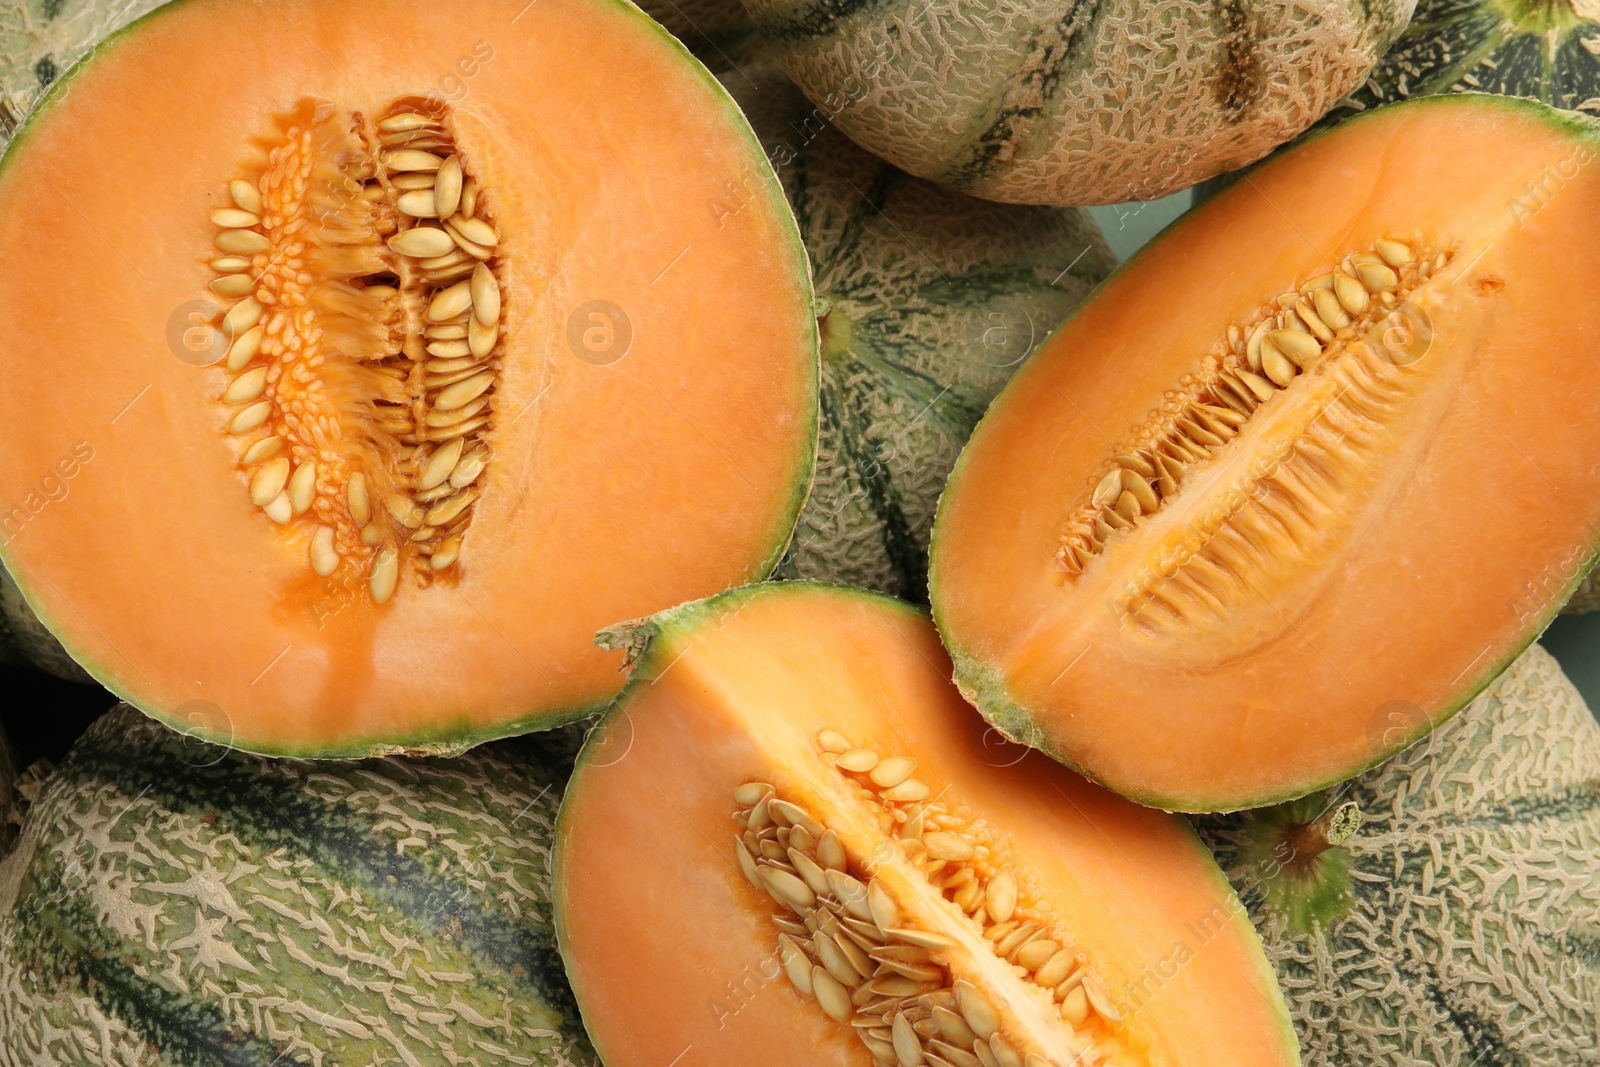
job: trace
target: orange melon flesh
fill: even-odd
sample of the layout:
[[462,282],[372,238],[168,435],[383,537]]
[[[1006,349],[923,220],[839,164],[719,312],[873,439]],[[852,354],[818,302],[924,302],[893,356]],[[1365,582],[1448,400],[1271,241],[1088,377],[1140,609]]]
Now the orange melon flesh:
[[[1600,265],[1590,253],[1600,235],[1600,187],[1592,126],[1537,105],[1484,96],[1387,107],[1291,150],[1183,220],[1121,270],[1047,343],[995,403],[961,459],[940,506],[931,571],[934,612],[968,697],[1008,735],[1038,746],[1126,796],[1174,810],[1232,809],[1292,797],[1347,777],[1407,744],[1461,707],[1539,632],[1588,562],[1600,522],[1600,427],[1591,415],[1600,369],[1590,355],[1600,323]],[[1399,353],[1382,372],[1390,402],[1348,395],[1320,363],[1256,411],[1243,431],[1192,467],[1178,494],[1132,528],[1114,533],[1078,576],[1057,565],[1064,527],[1141,425],[1206,358],[1227,351],[1227,327],[1383,238],[1449,259],[1402,304],[1415,335],[1395,335]],[[1227,493],[1264,471],[1289,468],[1308,504],[1299,516],[1273,505],[1291,529],[1229,542],[1234,575],[1201,574],[1218,601],[1177,594],[1182,545],[1204,544]],[[1312,460],[1301,457],[1308,430],[1332,403],[1346,439],[1325,438]]]
[[906,862],[906,849],[881,833],[874,809],[823,755],[818,734],[830,729],[883,756],[910,756],[932,799],[981,831],[998,864],[1016,873],[1019,903],[1047,910],[1122,1015],[1115,1027],[1096,1017],[1079,1032],[1098,1039],[1102,1064],[1283,1065],[1299,1061],[1274,979],[1232,893],[1184,823],[1128,803],[988,730],[948,683],[950,666],[926,617],[902,603],[858,591],[803,582],[739,590],[668,613],[649,625],[650,643],[624,696],[591,735],[563,802],[555,854],[557,927],[570,978],[597,1049],[612,1067],[668,1062],[681,1054],[699,1064],[871,1064],[871,1055],[854,1033],[790,984],[780,960],[774,916],[793,916],[747,880],[736,858],[735,787],[766,782],[839,835],[853,875],[887,886],[907,926],[962,938],[962,948],[934,954],[937,962],[992,997],[1014,1052],[1066,1067],[1076,1055],[1048,989],[1026,984],[977,937],[978,926]]
[[[186,728],[257,751],[340,756],[398,747],[441,751],[590,712],[621,688],[620,657],[590,645],[595,629],[764,576],[777,560],[809,484],[815,433],[816,345],[808,267],[791,217],[757,143],[727,95],[683,49],[630,5],[601,0],[546,0],[522,7],[477,0],[446,5],[398,0],[379,11],[353,0],[290,0],[268,6],[185,0],[136,23],[65,80],[13,143],[0,170],[0,319],[6,322],[0,419],[0,499],[9,503],[3,557],[39,614],[95,676],[133,704]],[[504,297],[502,371],[487,435],[494,455],[455,572],[423,589],[408,580],[381,606],[367,595],[366,559],[349,560],[327,581],[307,568],[307,530],[275,526],[250,499],[220,366],[197,368],[179,357],[187,307],[207,299],[217,227],[207,217],[276,132],[273,121],[311,99],[376,117],[401,99],[442,100],[501,236],[497,260]],[[611,301],[631,322],[632,343],[620,358],[585,358],[568,331],[588,301]],[[78,449],[71,478],[52,475]]]

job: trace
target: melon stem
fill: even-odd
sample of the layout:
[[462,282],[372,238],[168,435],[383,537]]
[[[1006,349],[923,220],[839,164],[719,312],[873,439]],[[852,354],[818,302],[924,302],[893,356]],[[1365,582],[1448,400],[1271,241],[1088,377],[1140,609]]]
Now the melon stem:
[[1289,848],[1289,863],[1305,864],[1331,848],[1342,844],[1355,834],[1361,823],[1360,808],[1354,800],[1328,808],[1311,822],[1301,824],[1291,829],[1286,838]]

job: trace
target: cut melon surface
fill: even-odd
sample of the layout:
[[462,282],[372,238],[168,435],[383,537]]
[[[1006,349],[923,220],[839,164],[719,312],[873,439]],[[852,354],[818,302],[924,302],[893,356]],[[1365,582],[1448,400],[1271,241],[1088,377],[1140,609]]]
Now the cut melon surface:
[[1343,779],[1401,748],[1459,709],[1534,637],[1564,600],[1600,535],[1600,428],[1589,411],[1600,369],[1587,355],[1600,326],[1600,268],[1589,253],[1600,222],[1595,129],[1586,121],[1527,101],[1451,96],[1382,108],[1296,146],[1186,217],[1110,279],[1006,387],[957,464],[934,527],[930,584],[935,615],[965,693],[1008,735],[1038,746],[1126,796],[1171,810],[1227,810],[1289,798]]
[[[97,679],[143,710],[205,736],[263,752],[345,756],[404,747],[441,751],[594,711],[621,688],[620,658],[591,646],[595,629],[767,575],[780,556],[810,483],[816,432],[817,342],[807,261],[777,181],[734,103],[684,48],[630,5],[603,0],[557,0],[514,10],[485,0],[443,7],[405,0],[382,9],[343,0],[259,4],[182,0],[122,30],[54,88],[11,145],[0,168],[2,295],[0,500],[8,502],[3,558],[41,617]],[[54,497],[39,486],[79,446],[94,454]]]
[[555,857],[557,935],[587,1027],[609,1067],[669,1062],[799,1064],[919,1063],[993,1067],[1295,1064],[1299,1059],[1279,992],[1236,898],[1185,823],[1124,801],[989,730],[949,684],[950,665],[926,616],[901,602],[844,587],[787,582],[735,591],[660,615],[631,636],[638,658],[630,686],[589,737],[562,804]]

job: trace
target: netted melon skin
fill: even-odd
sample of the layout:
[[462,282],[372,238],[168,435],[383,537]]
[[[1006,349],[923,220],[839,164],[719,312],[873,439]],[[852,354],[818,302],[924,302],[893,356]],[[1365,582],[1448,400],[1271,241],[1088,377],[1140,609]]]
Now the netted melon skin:
[[1364,823],[1348,844],[1352,891],[1348,910],[1307,936],[1290,931],[1283,916],[1264,909],[1261,866],[1246,863],[1248,813],[1196,820],[1258,927],[1295,1021],[1307,1067],[1450,1067],[1470,1064],[1563,1067],[1600,1063],[1600,727],[1552,656],[1535,644],[1462,712],[1416,745],[1329,795],[1359,803]]
[[858,143],[907,171],[983,197],[1014,203],[1089,205],[1153,199],[1253,161],[1305,129],[1360,83],[1409,19],[1415,0],[1295,4],[1054,0],[1000,3],[945,0],[891,7],[806,0],[745,0],[759,32],[776,47],[790,76]]
[[768,55],[755,54],[722,78],[763,142],[796,217],[812,264],[822,329],[821,420],[815,482],[779,576],[837,582],[925,602],[928,541],[939,494],[961,448],[991,400],[1029,354],[1115,266],[1115,257],[1086,211],[1002,205],[977,199],[907,175],[849,142],[791,83]]
[[337,764],[263,759],[192,741],[123,706],[97,721],[41,791],[13,853],[0,866],[0,1064],[33,1067],[236,1063],[345,1065],[502,1063],[597,1067],[561,971],[551,931],[549,861],[553,822],[566,768],[529,741],[496,742],[455,760],[385,758]]

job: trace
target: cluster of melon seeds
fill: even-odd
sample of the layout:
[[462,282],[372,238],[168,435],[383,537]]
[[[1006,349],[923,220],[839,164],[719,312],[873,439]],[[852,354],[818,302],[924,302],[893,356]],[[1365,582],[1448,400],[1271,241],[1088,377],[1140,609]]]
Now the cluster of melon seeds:
[[229,182],[230,207],[217,208],[213,292],[237,300],[221,316],[229,381],[221,397],[251,500],[322,578],[348,565],[365,575],[374,602],[387,602],[405,572],[422,587],[457,564],[490,453],[487,437],[500,370],[501,286],[496,274],[499,237],[442,111],[402,102],[375,120],[311,102],[286,119],[257,176]]
[[[1297,383],[1320,377],[1334,381],[1338,391],[1296,441],[1291,455],[1277,460],[1252,488],[1264,521],[1294,533],[1335,489],[1332,480],[1347,458],[1343,453],[1371,440],[1386,411],[1404,390],[1407,360],[1395,358],[1394,341],[1419,328],[1400,311],[1413,292],[1448,263],[1452,253],[1420,251],[1398,240],[1384,239],[1279,297],[1246,322],[1232,324],[1219,344],[1117,448],[1086,487],[1088,497],[1070,516],[1055,556],[1055,572],[1061,581],[1076,581],[1119,532],[1133,529],[1177,495],[1185,481],[1278,399],[1297,396]],[[1179,563],[1192,565],[1188,577],[1196,596],[1215,598],[1216,579],[1241,568],[1256,554],[1251,532],[1227,528],[1238,509],[1221,514],[1205,545]]]
[[[837,1022],[848,1024],[879,1063],[903,1067],[1069,1067],[1075,1064],[1120,1066],[1134,1061],[1115,1031],[1121,1017],[1103,985],[1044,906],[1028,899],[1018,872],[996,861],[1005,848],[986,824],[957,815],[915,776],[914,758],[879,755],[827,729],[816,738],[822,759],[847,778],[884,836],[884,849],[871,857],[852,856],[833,829],[766,783],[748,782],[735,789],[736,858],[747,879],[785,910],[773,916],[781,967],[794,988]],[[971,981],[955,976],[977,952],[991,953],[1010,964],[1016,995],[1043,1007],[1059,1038],[1052,1049],[1040,1048],[1028,1034],[1010,1032],[994,1002]],[[876,873],[888,862],[904,863],[924,876],[965,938],[913,925]]]

